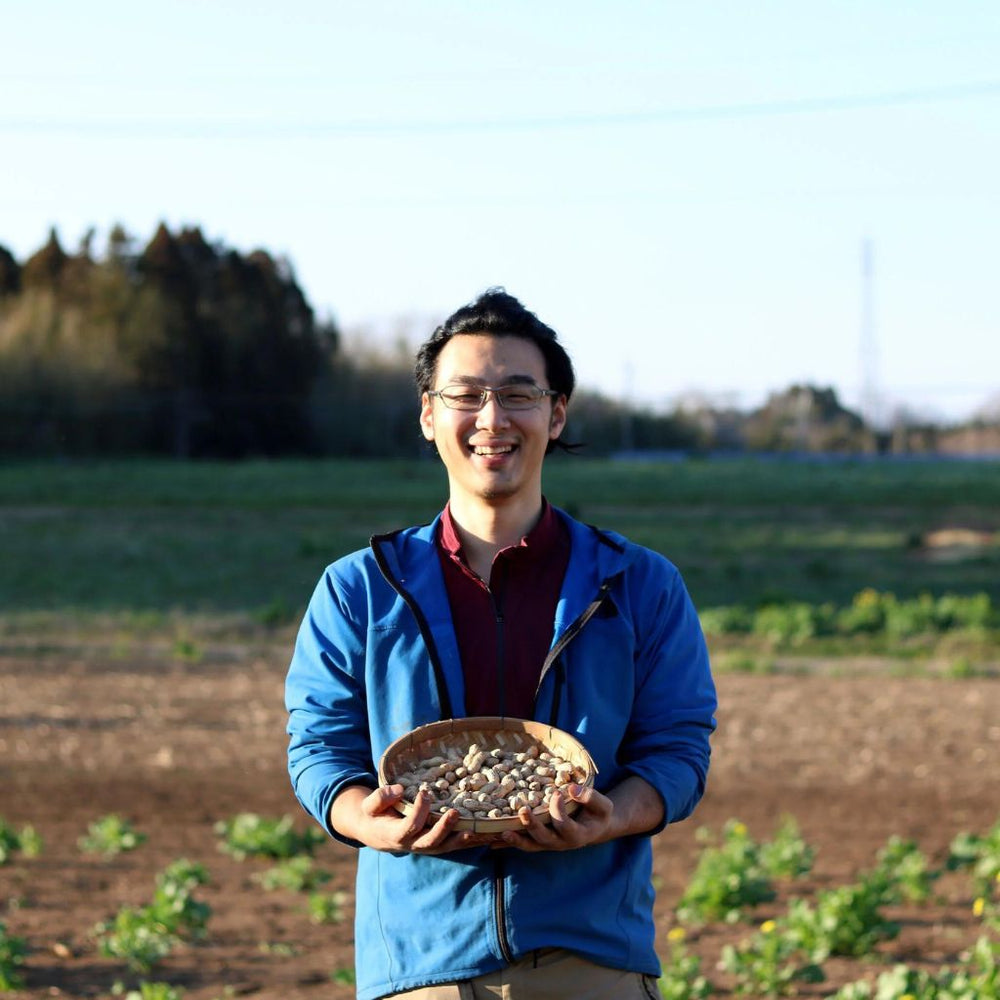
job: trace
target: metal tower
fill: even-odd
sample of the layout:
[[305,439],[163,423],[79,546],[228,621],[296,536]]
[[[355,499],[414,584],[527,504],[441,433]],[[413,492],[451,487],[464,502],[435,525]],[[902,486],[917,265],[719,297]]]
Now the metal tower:
[[867,424],[874,429],[881,429],[884,419],[878,373],[878,356],[876,340],[874,290],[874,252],[872,240],[867,237],[862,241],[861,260],[861,321],[860,354],[861,381],[860,404],[861,413]]

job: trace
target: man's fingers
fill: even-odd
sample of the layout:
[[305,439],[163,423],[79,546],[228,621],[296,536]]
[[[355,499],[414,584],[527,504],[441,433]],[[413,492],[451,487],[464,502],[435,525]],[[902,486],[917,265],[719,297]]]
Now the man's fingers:
[[[363,803],[364,811],[370,816],[375,817],[395,810],[396,805],[403,799],[403,786],[399,784],[381,786],[367,796]],[[425,825],[429,809],[429,804],[426,794],[420,791],[413,804],[415,809],[407,817],[415,829],[420,829]]]
[[565,822],[569,816],[566,806],[566,802],[562,791],[557,790],[550,798],[549,807],[549,812],[552,819],[553,823],[559,825]]
[[419,792],[413,804],[415,808],[407,814],[398,813],[395,808],[403,796],[403,786],[397,784],[380,787],[370,793],[362,802],[362,810],[369,819],[378,822],[388,819],[393,820],[395,832],[390,839],[396,843],[395,849],[405,848],[405,842],[419,835],[426,824],[430,808],[425,793]]
[[411,850],[419,851],[424,850],[432,850],[441,846],[451,832],[453,826],[459,815],[456,810],[451,809],[444,814],[430,827],[422,832],[410,845]]
[[403,793],[403,786],[397,785],[380,786],[369,794],[362,802],[362,809],[368,816],[377,816],[393,808],[397,802],[401,800]]
[[569,798],[579,804],[583,809],[597,817],[604,819],[610,816],[613,811],[613,803],[611,799],[596,790],[591,786],[586,786],[571,782],[566,788],[566,793]]

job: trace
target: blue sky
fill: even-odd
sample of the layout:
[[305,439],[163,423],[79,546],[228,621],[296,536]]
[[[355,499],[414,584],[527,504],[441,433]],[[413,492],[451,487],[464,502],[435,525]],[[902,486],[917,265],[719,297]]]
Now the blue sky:
[[[145,242],[161,219],[173,228],[197,223],[211,240],[288,256],[313,307],[348,329],[411,330],[415,336],[489,285],[504,285],[559,331],[575,359],[581,385],[662,407],[695,392],[748,407],[795,381],[834,386],[847,404],[859,406],[874,386],[882,416],[902,405],[938,417],[959,418],[1000,397],[1000,310],[996,276],[1000,207],[1000,8],[993,0],[940,2],[575,3],[337,3],[182,2],[147,5],[96,0],[88,5],[40,0],[5,15],[0,50],[0,242],[23,261],[56,226],[67,249],[96,226],[98,247],[114,221]],[[870,281],[861,278],[865,245],[871,253]]]

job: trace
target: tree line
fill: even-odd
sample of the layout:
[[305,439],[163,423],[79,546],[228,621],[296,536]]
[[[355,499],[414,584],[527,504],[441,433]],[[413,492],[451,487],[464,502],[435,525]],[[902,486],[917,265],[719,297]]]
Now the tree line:
[[53,230],[46,244],[21,266],[10,252],[0,247],[0,446],[8,453],[169,452],[180,456],[274,454],[305,448],[310,440],[306,402],[318,369],[336,342],[336,331],[318,322],[288,265],[261,250],[246,255],[206,240],[197,227],[172,233],[163,224],[142,248],[119,226],[111,230],[104,253],[94,254],[89,234],[75,253],[66,253]]
[[[111,229],[104,247],[97,252],[89,232],[74,252],[67,252],[54,229],[45,244],[22,264],[0,245],[0,455],[170,454],[179,457],[228,457],[298,455],[411,456],[422,451],[410,359],[369,352],[357,359],[344,350],[336,324],[317,318],[288,262],[259,249],[246,255],[219,242],[209,242],[197,226],[173,232],[163,223],[143,247],[119,225]],[[576,422],[587,427],[588,441],[599,453],[620,444],[624,416],[616,403],[582,392]],[[636,412],[629,422],[629,434],[639,447],[673,447],[686,443],[679,424],[670,418]]]
[[[0,455],[49,456],[162,454],[185,458],[302,455],[360,457],[411,457],[428,451],[417,427],[411,351],[350,350],[333,320],[317,318],[288,261],[260,249],[244,254],[220,242],[209,242],[197,226],[173,232],[162,223],[144,246],[120,226],[111,228],[104,247],[96,251],[91,230],[73,253],[65,251],[54,229],[45,244],[22,264],[0,244]],[[1000,450],[1000,426],[972,427],[959,439],[931,426],[878,433],[840,403],[832,389],[793,385],[750,413],[708,405],[682,406],[667,414],[629,405],[582,387],[574,397],[564,439],[586,445],[586,453],[734,450],[859,453],[947,450],[948,441],[961,440],[956,450]]]

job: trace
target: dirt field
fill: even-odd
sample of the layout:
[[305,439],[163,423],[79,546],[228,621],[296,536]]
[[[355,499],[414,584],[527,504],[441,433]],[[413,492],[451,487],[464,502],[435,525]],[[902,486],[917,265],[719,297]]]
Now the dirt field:
[[[285,775],[282,688],[289,645],[285,637],[205,650],[197,662],[180,662],[170,649],[83,646],[37,649],[8,645],[0,654],[0,815],[16,828],[31,822],[45,838],[40,859],[15,858],[0,869],[0,921],[32,947],[24,971],[28,987],[12,997],[107,997],[115,980],[134,982],[121,964],[98,956],[90,930],[122,905],[148,902],[156,873],[181,856],[204,863],[212,880],[195,895],[213,908],[206,941],[176,951],[146,978],[183,986],[187,1000],[249,994],[262,1000],[316,1000],[353,995],[353,989],[330,977],[353,966],[351,904],[342,923],[322,927],[309,922],[302,897],[287,891],[265,892],[252,876],[269,866],[260,860],[236,861],[219,851],[213,823],[243,811],[275,816],[290,812],[306,824]],[[874,863],[875,853],[893,833],[914,839],[935,864],[942,861],[952,838],[960,831],[985,832],[1000,813],[1000,685],[999,681],[845,676],[824,669],[808,676],[721,676],[721,708],[709,792],[694,818],[668,830],[656,842],[662,952],[675,905],[699,856],[694,830],[739,817],[758,840],[771,837],[782,814],[792,814],[818,855],[812,875],[754,914],[755,922],[784,911],[788,897],[843,883]],[[976,937],[968,879],[951,874],[938,882],[939,901],[891,913],[904,923],[900,936],[880,949],[885,960],[936,965],[952,961]],[[150,839],[136,851],[107,860],[80,853],[76,843],[91,821],[109,812],[123,813]],[[742,939],[752,927],[711,926],[688,939],[720,996],[729,996],[727,978],[714,967],[723,943]],[[331,842],[317,852],[317,863],[335,874],[329,888],[353,893],[353,853]],[[878,972],[870,963],[828,962],[828,983],[802,989],[803,996],[825,997],[840,983]]]

